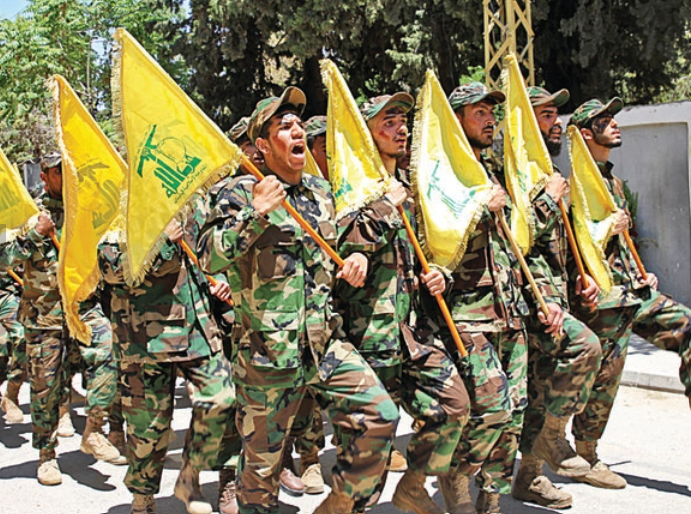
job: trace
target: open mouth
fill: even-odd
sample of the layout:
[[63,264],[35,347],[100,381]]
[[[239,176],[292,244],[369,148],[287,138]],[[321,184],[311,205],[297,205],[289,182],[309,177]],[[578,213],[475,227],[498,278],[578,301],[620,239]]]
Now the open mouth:
[[292,154],[296,156],[303,156],[305,153],[305,147],[304,143],[298,143],[293,146],[293,147],[291,151]]

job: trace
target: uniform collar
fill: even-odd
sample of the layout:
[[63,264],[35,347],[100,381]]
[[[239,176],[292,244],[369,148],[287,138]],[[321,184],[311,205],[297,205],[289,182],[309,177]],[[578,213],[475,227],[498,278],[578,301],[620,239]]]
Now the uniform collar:
[[603,176],[610,179],[613,178],[612,171],[612,170],[614,166],[610,161],[605,162],[607,163],[598,162],[596,163],[600,171]]

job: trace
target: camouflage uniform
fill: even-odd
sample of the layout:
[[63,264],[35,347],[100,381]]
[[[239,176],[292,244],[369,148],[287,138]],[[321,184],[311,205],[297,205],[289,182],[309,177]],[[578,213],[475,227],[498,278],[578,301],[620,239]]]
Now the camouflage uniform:
[[18,388],[27,377],[27,364],[26,343],[24,337],[24,328],[17,318],[19,305],[20,289],[6,271],[0,271],[0,385],[6,380]]
[[[420,310],[416,272],[420,271],[414,249],[397,208],[386,199],[382,198],[339,220],[339,251],[346,256],[358,251],[368,257],[369,265],[365,286],[356,289],[343,281],[338,282],[335,291],[336,305],[343,317],[346,334],[378,376],[395,402],[402,405],[413,418],[416,429],[407,448],[408,467],[425,475],[439,475],[448,471],[452,456],[469,415],[469,399],[461,378],[440,341],[434,339],[431,328],[418,322],[416,315]],[[396,176],[410,194],[403,207],[414,228],[416,221],[410,186],[402,171],[398,170]]]
[[[167,434],[172,419],[175,381],[178,369],[193,386],[192,419],[185,440],[182,463],[191,465],[194,470],[224,468],[239,452],[239,443],[233,421],[235,413],[235,394],[231,379],[230,364],[223,354],[219,328],[211,313],[208,286],[205,278],[178,246],[166,240],[141,284],[134,286],[126,285],[124,278],[121,247],[116,236],[112,233],[106,236],[99,247],[99,266],[110,291],[111,305],[110,311],[114,329],[115,344],[121,363],[122,410],[127,423],[128,469],[124,484],[134,494],[148,495],[158,493],[168,444]],[[200,224],[197,216],[203,211],[201,198],[196,197],[192,212],[183,225],[184,239],[191,247],[195,247]]]
[[[453,469],[466,477],[481,471],[476,480],[479,489],[487,493],[509,494],[524,415],[527,405],[527,348],[526,335],[522,318],[528,315],[528,307],[523,297],[523,279],[519,264],[495,215],[485,208],[482,216],[468,240],[466,253],[452,274],[453,283],[445,297],[458,331],[468,352],[468,357],[462,360],[448,330],[443,330],[446,347],[456,361],[470,396],[471,406],[470,418],[453,458]],[[487,163],[483,162],[493,181],[499,182]]]
[[[545,413],[558,417],[568,418],[582,411],[588,399],[600,361],[601,351],[598,338],[589,328],[569,313],[567,259],[569,251],[565,228],[560,208],[544,189],[533,201],[535,217],[535,243],[526,259],[545,302],[558,304],[564,311],[563,336],[557,337],[545,333],[544,326],[537,318],[537,307],[532,305],[531,314],[527,319],[529,351],[528,376],[528,406],[521,438],[520,449],[522,453],[531,453],[533,444],[545,421]],[[560,172],[555,166],[555,174]]]
[[[24,327],[29,359],[31,382],[31,409],[34,447],[41,450],[53,450],[57,445],[56,433],[59,414],[59,407],[68,386],[65,377],[69,366],[65,366],[70,344],[78,345],[71,351],[78,352],[85,363],[91,389],[87,395],[85,410],[90,417],[101,418],[107,414],[115,394],[117,379],[112,353],[112,340],[109,334],[110,328],[105,319],[95,311],[87,316],[87,321],[94,329],[94,338],[89,346],[73,340],[69,341],[64,323],[60,296],[57,282],[58,252],[50,238],[40,236],[35,229],[30,229],[25,235],[21,235],[0,249],[0,266],[14,267],[20,264],[24,266],[24,288],[20,303],[18,318]],[[36,200],[42,209],[49,212],[59,235],[65,220],[62,201],[45,194]]]
[[[238,177],[222,190],[202,233],[199,245],[200,259],[205,272],[216,273],[227,270],[241,329],[234,364],[234,380],[237,386],[239,403],[237,425],[243,439],[243,452],[237,489],[239,513],[278,513],[279,475],[286,437],[290,431],[301,400],[309,389],[324,408],[333,425],[340,444],[333,474],[333,490],[356,500],[370,498],[381,479],[398,418],[396,407],[375,375],[353,346],[344,340],[340,317],[331,309],[331,285],[334,275],[334,263],[282,207],[262,217],[252,206],[254,177]],[[286,186],[288,200],[322,237],[334,247],[336,240],[333,199],[327,182],[304,174],[299,185]]]

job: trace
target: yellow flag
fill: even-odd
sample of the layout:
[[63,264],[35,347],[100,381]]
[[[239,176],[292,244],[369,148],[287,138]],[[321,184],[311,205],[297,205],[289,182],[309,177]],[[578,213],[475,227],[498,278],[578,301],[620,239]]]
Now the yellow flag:
[[573,225],[576,238],[586,266],[605,296],[612,287],[612,275],[605,258],[604,250],[611,236],[615,223],[615,214],[618,210],[597,166],[578,129],[574,125],[568,127],[571,161],[571,174],[570,179]]
[[506,96],[504,128],[504,163],[507,188],[513,203],[511,214],[511,230],[517,243],[526,255],[534,243],[535,220],[532,206],[532,202],[545,186],[553,172],[552,163],[535,115],[515,55],[510,55],[505,58],[504,82],[504,92]]
[[304,171],[309,174],[320,178],[324,178],[322,173],[311,152],[309,149],[306,153],[306,163]]
[[0,236],[5,242],[10,237],[16,235],[17,230],[39,212],[37,205],[31,197],[25,187],[17,168],[11,164],[1,149],[0,152]]
[[56,131],[56,138],[63,157],[63,196],[65,208],[65,221],[63,229],[61,250],[59,254],[58,279],[67,325],[72,336],[87,344],[91,341],[91,329],[79,319],[79,303],[87,299],[97,287],[100,276],[97,259],[97,248],[99,241],[109,228],[118,213],[123,181],[127,166],[66,80],[56,74],[49,83],[53,94]]
[[242,153],[164,71],[125,29],[118,29],[115,35],[117,46],[112,80],[115,114],[119,116],[126,143],[129,169],[125,183],[123,206],[126,227],[124,265],[129,281],[138,282],[145,275],[148,265],[156,256],[163,240],[161,236],[166,226],[188,203],[195,192],[216,182],[224,175],[236,169],[241,161]]
[[482,214],[484,205],[489,202],[492,184],[484,168],[476,158],[464,132],[452,109],[442,88],[433,72],[428,69],[425,83],[417,99],[418,110],[416,114],[411,161],[412,177],[416,199],[421,243],[428,258],[437,265],[453,270],[464,256],[469,235],[474,229]]
[[328,91],[328,106],[326,140],[329,169],[329,178],[334,194],[337,219],[361,208],[384,194],[388,185],[388,176],[371,134],[341,73],[333,62],[327,59],[321,61],[321,71],[324,84]]

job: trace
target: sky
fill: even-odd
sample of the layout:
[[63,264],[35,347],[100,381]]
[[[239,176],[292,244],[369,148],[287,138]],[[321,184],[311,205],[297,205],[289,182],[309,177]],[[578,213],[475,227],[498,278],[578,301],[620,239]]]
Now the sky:
[[25,8],[28,4],[28,0],[0,0],[0,18],[14,18],[16,14]]

